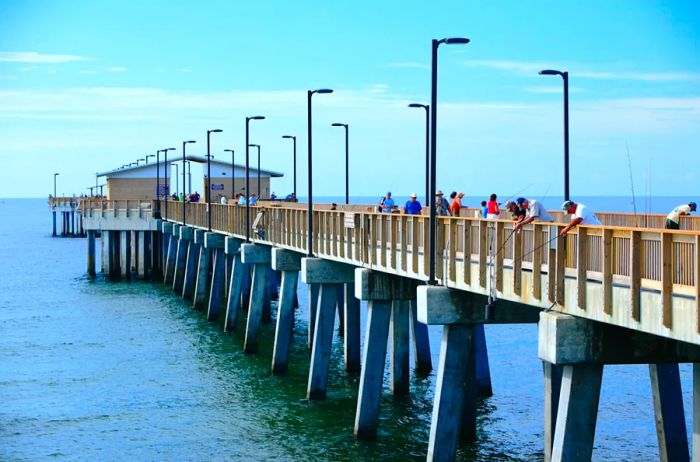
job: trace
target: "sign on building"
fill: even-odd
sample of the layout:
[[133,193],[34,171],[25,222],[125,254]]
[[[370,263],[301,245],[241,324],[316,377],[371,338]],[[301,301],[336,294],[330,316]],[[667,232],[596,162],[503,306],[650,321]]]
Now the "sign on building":
[[168,195],[168,185],[166,184],[158,184],[158,195],[160,196],[164,196]]

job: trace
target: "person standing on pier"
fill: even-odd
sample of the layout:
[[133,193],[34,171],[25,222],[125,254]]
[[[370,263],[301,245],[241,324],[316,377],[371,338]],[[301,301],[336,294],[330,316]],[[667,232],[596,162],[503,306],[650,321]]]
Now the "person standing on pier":
[[685,216],[690,215],[690,213],[696,211],[696,202],[691,202],[689,203],[680,205],[676,207],[667,215],[664,228],[666,229],[679,230],[680,228],[680,216]]
[[521,210],[525,212],[525,217],[515,225],[515,230],[518,231],[525,225],[534,221],[541,222],[554,222],[553,218],[542,205],[539,201],[534,200],[530,200],[520,197],[515,202]]
[[459,194],[455,193],[456,195],[453,199],[452,203],[450,205],[450,214],[453,216],[460,216],[460,212],[462,207],[461,200],[464,196],[464,193],[460,192]]
[[497,201],[497,194],[491,194],[488,202],[487,203],[487,213],[486,218],[489,219],[494,220],[499,218],[500,212],[499,205]]
[[436,216],[449,216],[449,213],[446,201],[443,197],[443,194],[441,190],[438,190],[436,194]]
[[391,192],[387,192],[385,196],[380,201],[378,209],[382,213],[392,213],[395,205],[394,199],[393,201]]
[[408,200],[405,205],[404,210],[406,214],[415,215],[420,215],[422,207],[420,203],[417,199],[417,194],[413,192],[410,196],[409,202]]
[[569,200],[562,203],[562,209],[572,216],[571,222],[561,231],[560,235],[566,235],[571,229],[580,224],[589,225],[601,225],[601,223],[596,216],[593,210],[580,203],[578,204]]
[[252,193],[250,199],[250,206],[254,206],[257,205],[258,198],[257,197],[256,193]]

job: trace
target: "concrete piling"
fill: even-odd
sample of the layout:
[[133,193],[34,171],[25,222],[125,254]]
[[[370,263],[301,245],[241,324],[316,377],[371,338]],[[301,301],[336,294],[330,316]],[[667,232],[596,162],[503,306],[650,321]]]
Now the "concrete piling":
[[678,363],[659,363],[649,365],[649,369],[654,409],[660,460],[661,462],[680,461],[678,462],[690,461],[681,386]]
[[225,296],[225,286],[226,254],[224,253],[225,241],[225,236],[221,234],[207,232],[205,235],[205,248],[211,250],[213,257],[212,274],[207,313],[207,320],[212,321],[217,320],[223,300]]
[[394,396],[404,396],[408,394],[409,388],[409,317],[410,301],[396,300],[392,302],[390,326],[390,330],[391,386],[391,391]]
[[307,399],[325,399],[326,393],[330,358],[338,294],[338,285],[354,280],[354,266],[318,258],[307,257],[302,259],[301,266],[301,275],[303,283],[320,285],[319,296],[316,312],[312,351],[307,390]]
[[[355,272],[355,298],[367,301],[368,309],[361,371],[354,430],[355,435],[359,438],[372,438],[376,437],[384,369],[386,361],[387,344],[392,316],[392,304],[398,305],[396,312],[392,335],[396,334],[397,346],[392,344],[392,389],[401,394],[407,391],[408,347],[408,305],[404,303],[415,298],[417,281],[399,277],[395,275],[358,268]],[[393,360],[393,353],[396,353],[397,362]]]
[[95,230],[89,230],[87,234],[87,242],[88,246],[87,257],[87,271],[89,276],[94,277],[96,274],[95,262],[96,254],[95,236],[96,232]]
[[164,283],[169,285],[172,284],[174,273],[177,244],[177,237],[176,230],[180,225],[164,222],[163,225],[163,230],[164,242],[167,241],[167,248],[164,249],[165,255],[163,266],[163,275]]
[[200,244],[199,260],[197,266],[197,272],[193,300],[193,307],[196,309],[202,309],[208,301],[207,294],[210,285],[209,274],[211,253],[211,249],[205,248],[205,232],[196,232],[194,236],[195,240],[195,243]]
[[146,279],[150,273],[149,258],[147,258],[148,254],[147,250],[149,245],[150,232],[142,231],[137,231],[137,274],[139,279]]
[[179,236],[176,253],[172,288],[175,293],[182,295],[187,261],[187,256],[191,242],[193,238],[193,228],[186,226],[180,226],[179,231]]
[[493,395],[491,380],[487,346],[486,341],[484,324],[474,324],[473,338],[475,354],[476,380],[477,394],[482,397],[489,397]]
[[281,288],[278,303],[278,310],[271,369],[274,374],[280,374],[288,371],[288,362],[294,323],[294,301],[297,288],[298,276],[301,269],[301,258],[302,254],[285,249],[272,248],[271,266],[274,271],[278,271],[282,273]]
[[124,279],[129,279],[130,275],[131,252],[130,243],[130,231],[120,231],[120,257],[121,277]]
[[308,284],[308,329],[307,346],[309,350],[312,349],[314,338],[314,332],[316,321],[316,315],[319,297],[320,286],[317,284]]
[[129,278],[133,278],[137,273],[138,247],[138,231],[126,231],[129,235],[129,239],[130,251],[129,255],[130,257],[129,274]]
[[57,219],[56,212],[54,209],[52,212],[53,225],[52,230],[52,235],[54,238],[57,234]]
[[270,247],[264,245],[254,244],[243,244],[241,247],[242,263],[253,265],[253,277],[250,298],[248,308],[248,314],[244,344],[244,351],[248,354],[253,354],[257,352],[259,329],[263,315],[263,306],[265,302],[265,294],[271,261],[271,254]]
[[414,366],[416,374],[424,376],[429,374],[432,369],[432,360],[429,339],[428,329],[427,325],[418,321],[417,316],[417,301],[414,299],[410,301],[410,320],[411,336],[413,340],[414,362]]
[[242,261],[240,251],[242,240],[234,237],[226,237],[224,250],[226,254],[232,261],[231,269],[229,272],[229,279],[227,299],[226,313],[224,321],[224,332],[230,332],[235,330],[238,317],[241,310],[241,302],[244,279],[249,272],[248,267]]
[[355,374],[359,372],[361,367],[360,354],[361,356],[360,309],[360,301],[355,295],[355,287],[354,282],[344,284],[341,289],[343,293],[343,299],[344,323],[343,327],[344,357],[345,372],[351,374]]
[[182,287],[182,297],[188,300],[192,300],[195,290],[199,258],[202,246],[202,245],[204,230],[192,229],[192,238],[189,243]]
[[552,451],[556,422],[561,384],[562,371],[563,367],[555,365],[543,360],[544,390],[544,462],[551,462]]

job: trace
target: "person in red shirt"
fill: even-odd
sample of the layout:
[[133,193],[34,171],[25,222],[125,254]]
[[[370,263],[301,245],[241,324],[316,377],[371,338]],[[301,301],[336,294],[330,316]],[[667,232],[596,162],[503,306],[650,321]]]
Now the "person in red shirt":
[[499,205],[497,201],[497,194],[491,194],[488,202],[487,203],[487,219],[498,219],[500,214]]
[[460,211],[462,207],[461,200],[464,196],[464,193],[460,192],[456,196],[451,203],[449,211],[452,216],[460,216]]

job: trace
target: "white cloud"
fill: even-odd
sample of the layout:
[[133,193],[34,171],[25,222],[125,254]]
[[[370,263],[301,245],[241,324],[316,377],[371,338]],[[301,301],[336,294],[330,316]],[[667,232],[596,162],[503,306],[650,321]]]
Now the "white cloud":
[[618,80],[625,80],[651,82],[672,82],[695,81],[700,80],[700,72],[652,72],[630,71],[603,71],[591,70],[589,66],[573,63],[534,62],[503,60],[468,60],[459,63],[465,67],[482,68],[513,72],[519,74],[531,76],[536,76],[542,69],[557,69],[568,70],[571,76],[577,79]]
[[107,72],[114,73],[119,73],[127,71],[127,68],[122,66],[113,66],[105,69]]
[[54,64],[89,60],[89,58],[77,55],[61,54],[44,54],[31,51],[33,52],[0,52],[0,62],[18,62],[23,63],[50,64]]

